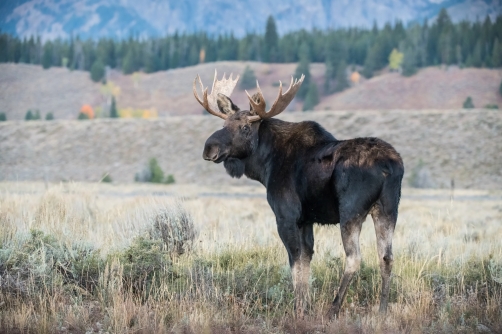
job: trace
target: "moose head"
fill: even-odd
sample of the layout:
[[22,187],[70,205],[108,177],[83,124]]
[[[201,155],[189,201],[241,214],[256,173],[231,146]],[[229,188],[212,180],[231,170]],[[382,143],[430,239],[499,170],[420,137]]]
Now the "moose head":
[[[250,105],[249,110],[240,110],[229,97],[237,84],[239,77],[233,80],[232,75],[227,79],[224,74],[222,79],[218,81],[216,70],[211,93],[208,96],[208,88],[205,89],[199,76],[195,78],[193,85],[193,91],[196,99],[208,112],[225,120],[223,128],[212,134],[206,141],[203,153],[203,159],[217,163],[224,162],[225,167],[230,175],[234,177],[241,177],[244,172],[244,165],[239,161],[250,156],[258,145],[258,130],[261,121],[276,116],[285,110],[296,94],[304,79],[304,76],[296,80],[291,79],[290,86],[286,92],[282,93],[282,82],[280,83],[278,95],[269,111],[266,111],[266,103],[257,80],[258,92],[251,97],[246,90]],[[198,95],[196,85],[197,79],[203,94],[202,100]]]

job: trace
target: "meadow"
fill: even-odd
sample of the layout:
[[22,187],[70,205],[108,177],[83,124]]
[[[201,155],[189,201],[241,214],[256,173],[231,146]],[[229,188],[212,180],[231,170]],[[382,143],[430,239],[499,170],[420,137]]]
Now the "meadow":
[[0,332],[15,333],[298,333],[440,333],[463,332],[495,333],[502,331],[502,190],[436,190],[404,188],[394,242],[394,265],[389,312],[384,318],[377,313],[380,285],[374,229],[371,217],[365,222],[361,236],[363,263],[352,284],[339,318],[331,321],[325,317],[343,272],[344,254],[338,227],[315,227],[315,255],[312,263],[310,285],[312,301],[305,319],[294,319],[292,285],[286,252],[277,233],[274,216],[266,201],[264,188],[256,186],[222,186],[80,183],[1,182],[0,190]]

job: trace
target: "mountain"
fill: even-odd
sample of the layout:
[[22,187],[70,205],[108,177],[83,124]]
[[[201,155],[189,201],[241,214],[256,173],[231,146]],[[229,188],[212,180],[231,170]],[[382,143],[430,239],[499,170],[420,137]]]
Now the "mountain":
[[203,31],[210,34],[231,33],[239,37],[249,32],[263,32],[267,17],[272,14],[276,20],[279,34],[301,29],[352,27],[370,27],[376,22],[380,27],[387,22],[402,21],[407,24],[434,18],[442,7],[447,8],[453,20],[483,20],[488,14],[493,21],[497,15],[502,13],[502,0],[341,0],[337,1],[323,0],[274,0],[244,0],[240,1],[218,0],[189,0],[185,1],[171,0],[8,0],[0,2],[0,30],[22,37],[38,35],[44,39],[67,38],[72,34],[87,38],[107,37],[124,38],[133,35],[141,37],[160,36],[177,32],[192,32]]

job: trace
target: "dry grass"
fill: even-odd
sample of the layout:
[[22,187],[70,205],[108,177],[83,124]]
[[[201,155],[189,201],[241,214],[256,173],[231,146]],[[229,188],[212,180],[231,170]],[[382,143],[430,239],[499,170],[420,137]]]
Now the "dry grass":
[[[377,264],[374,232],[369,219],[361,234],[363,265],[353,284],[339,319],[329,322],[324,317],[343,269],[344,257],[338,227],[317,227],[311,286],[314,299],[308,316],[302,320],[292,319],[291,283],[286,253],[277,234],[273,215],[266,202],[263,189],[255,187],[224,188],[189,186],[164,187],[151,186],[61,183],[47,186],[37,183],[0,183],[0,331],[31,333],[86,333],[90,332],[131,333],[198,333],[253,332],[296,333],[479,332],[502,332],[502,245],[502,193],[498,191],[457,191],[452,201],[448,191],[405,189],[394,241],[395,265],[389,314],[383,319],[376,314],[380,281]],[[194,230],[184,230],[183,251],[179,252],[179,244],[171,244],[174,233],[151,233],[160,215],[163,220],[182,217],[194,224]],[[183,198],[182,208],[175,206],[179,197]]]

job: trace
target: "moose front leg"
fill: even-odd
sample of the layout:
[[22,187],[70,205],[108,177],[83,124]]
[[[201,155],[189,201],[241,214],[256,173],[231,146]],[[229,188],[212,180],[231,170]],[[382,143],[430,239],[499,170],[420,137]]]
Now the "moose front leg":
[[310,302],[309,284],[310,272],[310,264],[314,250],[313,225],[305,225],[299,228],[297,223],[292,224],[282,223],[278,221],[278,232],[287,250],[292,274],[293,285],[294,289],[295,307],[296,316],[300,318],[304,316],[307,306]]

